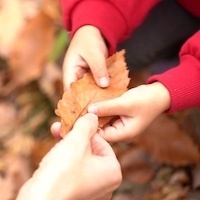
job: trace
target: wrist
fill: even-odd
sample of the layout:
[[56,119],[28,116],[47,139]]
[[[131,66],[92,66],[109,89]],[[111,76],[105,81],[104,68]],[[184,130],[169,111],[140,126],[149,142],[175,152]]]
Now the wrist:
[[39,169],[34,173],[32,178],[27,181],[20,190],[19,194],[18,195],[17,200],[36,200],[34,199],[51,200],[57,199],[59,200],[63,199],[74,200],[76,199],[76,186],[73,181],[68,180],[69,184],[67,185],[65,184],[66,182],[67,177],[66,173],[63,177],[59,178],[56,173],[57,169],[53,171],[46,168],[44,170]]
[[83,34],[88,36],[89,34],[89,36],[96,35],[103,37],[100,30],[96,27],[92,25],[83,25],[85,26],[81,26],[75,33],[74,36],[78,34]]
[[106,58],[108,55],[108,51],[107,42],[101,32],[98,28],[92,25],[85,25],[81,27],[76,31],[76,32],[73,37],[74,39],[75,37],[85,41],[90,42],[90,46],[96,46],[95,49],[97,48],[102,51]]
[[170,107],[171,103],[171,99],[169,91],[167,89],[162,83],[158,82],[154,82],[150,84],[149,85],[150,88],[151,86],[153,94],[156,98],[155,99],[155,103],[157,106],[160,113],[167,111]]

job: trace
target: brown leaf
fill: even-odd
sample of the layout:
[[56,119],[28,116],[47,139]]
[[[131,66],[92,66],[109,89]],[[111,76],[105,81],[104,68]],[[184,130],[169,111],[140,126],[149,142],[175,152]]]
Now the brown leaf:
[[14,0],[16,1],[10,0],[1,0],[0,3],[0,55],[5,58],[8,58],[11,51],[13,45],[21,31],[27,22],[27,20],[31,20],[30,19],[35,16],[39,9],[39,1],[34,1],[26,0],[20,1],[22,0]]
[[170,178],[169,183],[169,184],[173,185],[178,184],[185,185],[189,185],[190,181],[190,179],[189,174],[185,171],[187,170],[180,169],[176,171],[175,171]]
[[164,164],[168,164],[174,166],[183,166],[195,164],[199,163],[199,152],[198,147],[192,140],[192,138],[187,135],[178,125],[174,119],[169,116],[163,114],[155,120],[147,130],[136,139],[143,148],[152,155],[155,160],[160,163]]
[[192,183],[193,189],[199,189],[200,187],[200,166],[198,165],[194,166],[191,170],[192,179]]
[[47,60],[51,50],[52,45],[53,45],[56,28],[51,19],[43,12],[39,12],[36,16],[29,21],[22,31],[18,38],[14,44],[9,60],[11,76],[12,80],[14,81],[16,85],[22,85],[26,84],[35,79],[39,78],[43,72],[44,64]]
[[4,100],[0,100],[0,125],[1,129],[0,134],[0,139],[2,142],[2,139],[8,135],[8,134],[14,130],[16,125],[17,125],[17,119],[18,113],[16,107],[10,102]]
[[34,145],[32,146],[30,158],[32,165],[32,166],[34,169],[38,168],[39,164],[44,156],[50,151],[50,149],[58,142],[54,139],[56,138],[47,138],[43,139],[35,140]]
[[[64,92],[62,99],[58,103],[56,111],[55,111],[57,115],[61,117],[62,126],[61,129],[61,136],[63,136],[70,131],[75,121],[81,116],[87,113],[87,107],[91,104],[99,101],[111,99],[119,96],[125,92],[129,83],[128,72],[125,61],[124,56],[125,51],[122,50],[121,52],[118,52],[112,56],[107,60],[107,66],[110,78],[110,85],[106,88],[100,88],[95,82],[91,73],[91,72],[86,73],[83,78],[71,84],[70,90]],[[112,118],[99,118],[99,125],[102,126],[108,122]]]
[[115,194],[112,198],[112,200],[133,200],[133,196],[131,194],[127,193],[118,193],[120,194]]
[[1,3],[0,12],[0,55],[4,57],[7,57],[9,54],[14,41],[24,25],[23,12],[22,14],[21,6],[20,2],[16,0],[15,1],[9,0],[2,0],[0,3]]
[[153,163],[154,162],[151,162],[150,158],[147,152],[138,147],[134,147],[124,152],[124,153],[119,159],[120,164],[122,169],[123,178],[128,180],[131,182],[139,184],[144,184],[148,183],[153,176],[155,171],[155,167]]
[[59,67],[54,63],[51,62],[47,63],[43,73],[41,77],[38,81],[40,87],[43,92],[55,106],[60,98],[61,98],[63,91],[62,75],[62,71],[60,67]]
[[200,126],[199,122],[200,114],[200,108],[191,108],[180,112],[175,112],[172,116],[176,122],[187,134],[188,135],[193,139],[198,146],[200,146]]
[[27,181],[29,177],[30,179],[31,173],[29,160],[27,158],[20,155],[11,155],[7,153],[3,156],[1,156],[0,162],[2,162],[4,163],[0,170],[0,188],[1,200],[9,200],[16,199],[17,194],[19,190],[26,180]]
[[41,0],[41,5],[43,12],[45,12],[53,21],[59,25],[62,25],[62,23],[61,10],[59,0]]

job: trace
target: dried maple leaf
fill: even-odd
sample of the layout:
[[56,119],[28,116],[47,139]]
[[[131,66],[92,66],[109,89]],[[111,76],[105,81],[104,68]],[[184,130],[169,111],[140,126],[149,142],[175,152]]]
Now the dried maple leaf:
[[[83,78],[71,84],[70,90],[64,92],[62,99],[58,103],[57,108],[55,111],[57,115],[61,117],[61,137],[68,133],[71,129],[75,121],[81,116],[87,113],[88,105],[99,101],[106,100],[118,97],[126,91],[130,80],[128,77],[128,72],[125,61],[124,56],[125,51],[123,50],[119,52],[107,59],[107,65],[108,71],[110,78],[110,85],[106,88],[100,88],[95,82],[91,73],[91,72],[86,73]],[[112,119],[107,117],[108,118],[99,118],[99,126],[103,126]]]

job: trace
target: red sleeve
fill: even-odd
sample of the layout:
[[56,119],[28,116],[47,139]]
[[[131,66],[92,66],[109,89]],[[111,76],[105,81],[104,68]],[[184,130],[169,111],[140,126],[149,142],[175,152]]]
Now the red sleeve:
[[200,30],[192,36],[192,37],[188,39],[184,45],[183,45],[179,54],[180,59],[180,63],[177,67],[173,68],[162,74],[153,76],[148,79],[147,83],[151,83],[157,81],[161,82],[168,90],[170,94],[171,98],[171,106],[168,112],[171,112],[185,109],[187,108],[200,106]]
[[93,25],[100,29],[102,33],[106,39],[109,45],[109,50],[111,55],[116,49],[116,45],[123,40],[128,37],[131,33],[144,19],[148,13],[151,8],[155,6],[161,0],[100,0],[60,0],[61,4],[63,17],[63,21],[65,28],[69,31],[71,31],[71,35],[73,35],[77,29],[84,25]]
[[198,0],[177,0],[178,3],[190,13],[196,17],[200,17],[200,1]]

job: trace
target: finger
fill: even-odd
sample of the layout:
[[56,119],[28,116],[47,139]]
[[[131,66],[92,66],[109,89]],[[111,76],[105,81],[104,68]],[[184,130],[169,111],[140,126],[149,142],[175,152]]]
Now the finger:
[[110,127],[106,127],[104,131],[104,132],[101,133],[102,137],[107,141],[111,143],[119,142],[123,142],[121,141],[126,142],[124,141],[125,139],[125,135],[123,135],[121,131],[117,130],[115,127],[109,126]]
[[74,70],[74,66],[76,66],[76,59],[74,59],[71,55],[71,58],[67,51],[64,59],[63,66],[63,77],[64,89],[66,90],[70,88],[70,84],[73,82],[75,82],[77,78],[76,77]]
[[[108,125],[104,127],[100,133],[103,138],[107,141],[112,143],[116,142],[123,141],[126,135],[123,129],[123,125],[119,120],[115,123],[118,123],[118,126]],[[119,128],[120,127],[122,128]]]
[[89,113],[79,118],[75,123],[72,130],[69,135],[70,135],[76,138],[77,141],[79,139],[81,143],[85,142],[83,141],[88,142],[92,136],[93,135],[97,132],[98,124],[98,117],[95,115],[91,113]]
[[84,58],[85,60],[88,64],[95,80],[97,84],[101,87],[107,87],[109,84],[109,76],[106,64],[106,57],[101,51],[95,50],[94,49],[89,51],[91,52],[86,55],[90,55],[90,57],[85,56]]
[[52,134],[55,138],[59,139],[63,138],[60,136],[60,132],[61,124],[60,122],[56,122],[52,124],[50,128],[50,130]]
[[[48,166],[46,165],[51,164],[50,160],[58,160],[64,155],[69,157],[72,155],[67,155],[71,153],[69,152],[77,151],[76,153],[82,156],[84,153],[82,152],[86,150],[90,152],[90,140],[93,134],[96,133],[98,126],[98,118],[96,115],[92,114],[86,114],[78,119],[75,123],[73,129],[66,135],[64,137],[61,141],[54,146],[51,150],[44,158],[42,162],[43,167],[44,166]],[[57,127],[56,130],[58,130]],[[64,157],[63,160],[64,162]]]
[[99,117],[112,116],[120,115],[124,115],[128,114],[127,110],[126,105],[123,99],[119,97],[120,98],[117,98],[100,102],[93,104],[88,107],[88,111],[89,113],[93,113],[99,116]]
[[96,134],[92,137],[91,142],[91,146],[92,152],[94,155],[103,156],[103,157],[107,156],[111,157],[116,158],[115,154],[112,148],[108,142],[103,138],[102,137],[101,135],[97,134]]
[[107,141],[112,143],[115,142],[130,142],[131,140],[134,136],[135,131],[134,127],[133,122],[131,124],[131,118],[129,118],[125,116],[121,116],[121,118],[114,121],[111,125],[107,125],[100,130],[102,131],[99,132],[103,138]]
[[79,55],[70,55],[72,54],[67,52],[64,60],[63,67],[63,78],[64,88],[65,90],[69,89],[72,82],[76,82],[78,79],[82,78],[86,71],[86,68],[88,68],[87,63],[83,60],[82,59]]

